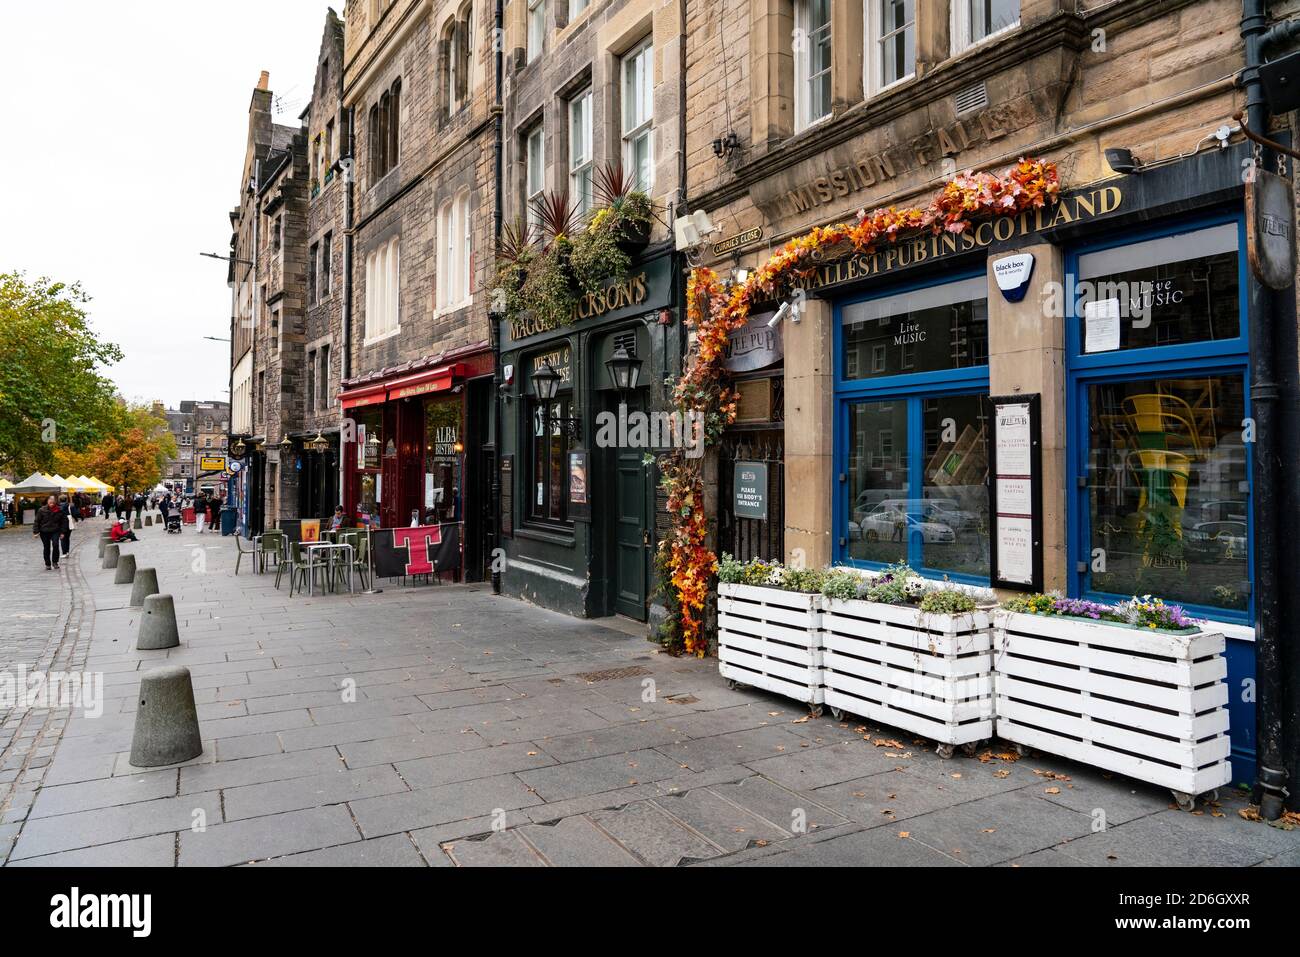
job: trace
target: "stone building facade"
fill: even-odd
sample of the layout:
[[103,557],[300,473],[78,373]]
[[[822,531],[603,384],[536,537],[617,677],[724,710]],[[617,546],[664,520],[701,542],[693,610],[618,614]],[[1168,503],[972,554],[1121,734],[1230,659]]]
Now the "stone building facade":
[[162,481],[191,492],[205,485],[216,487],[224,485],[223,479],[203,469],[201,460],[204,455],[225,456],[230,423],[230,406],[228,402],[183,400],[176,409],[159,409],[166,418],[168,430],[175,441],[177,455],[168,461]]
[[[766,370],[784,392],[784,420],[770,424],[783,442],[780,536],[784,559],[875,568],[905,560],[930,577],[1108,601],[1149,592],[1177,601],[1215,622],[1229,637],[1229,686],[1253,683],[1256,601],[1250,555],[1260,525],[1249,504],[1256,466],[1241,427],[1251,403],[1252,355],[1277,347],[1290,357],[1280,376],[1294,381],[1295,293],[1282,294],[1265,344],[1251,339],[1262,297],[1248,258],[1244,182],[1253,152],[1233,115],[1246,105],[1241,3],[1228,0],[980,0],[920,0],[909,4],[830,0],[730,0],[690,5],[688,12],[687,194],[721,231],[696,249],[699,261],[737,279],[812,227],[852,221],[860,209],[925,207],[944,183],[963,170],[1001,172],[1027,155],[1056,163],[1063,188],[1060,203],[1018,217],[977,221],[967,233],[911,236],[864,255],[829,248],[791,298],[797,320],[780,324],[784,361]],[[999,408],[1031,408],[1036,429],[1035,504],[1010,511],[989,502],[1003,436]],[[1242,780],[1253,776],[1254,705],[1232,700],[1233,757]],[[725,514],[730,488],[718,485],[717,510]],[[737,551],[738,538],[720,534],[719,550]],[[716,150],[733,133],[736,149]]]
[[342,101],[350,120],[354,161],[348,214],[351,270],[348,321],[345,325],[341,404],[345,423],[343,500],[349,511],[387,526],[411,524],[412,519],[456,526],[465,550],[465,575],[474,580],[484,574],[484,540],[490,523],[489,478],[493,468],[490,427],[492,357],[487,320],[493,244],[492,4],[485,0],[351,0],[346,7]]
[[[619,166],[654,203],[656,214],[647,245],[636,254],[628,274],[632,295],[623,296],[613,284],[571,323],[541,330],[536,323],[500,323],[501,368],[511,370],[502,409],[502,522],[506,555],[505,592],[589,618],[618,614],[643,622],[655,617],[658,470],[645,456],[660,449],[626,443],[604,448],[598,438],[598,415],[648,415],[672,408],[666,379],[679,374],[684,342],[680,305],[680,272],[669,226],[683,196],[684,3],[512,1],[505,5],[504,156],[502,199],[505,222],[525,224],[537,235],[535,204],[543,195],[566,196],[582,218],[600,205],[600,171]],[[620,348],[638,365],[638,388],[619,391],[606,365]],[[549,370],[561,376],[555,398],[542,402],[535,382]]]

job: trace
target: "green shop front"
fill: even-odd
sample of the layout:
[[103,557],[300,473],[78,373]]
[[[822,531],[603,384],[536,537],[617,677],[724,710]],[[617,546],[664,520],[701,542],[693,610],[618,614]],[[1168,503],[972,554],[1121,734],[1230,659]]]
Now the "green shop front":
[[570,323],[547,326],[528,313],[500,323],[502,384],[501,529],[506,562],[502,578],[503,592],[539,605],[583,617],[621,616],[643,622],[653,619],[658,475],[654,456],[667,450],[669,437],[662,425],[670,409],[671,390],[665,381],[678,374],[683,347],[673,252],[644,256],[624,277],[581,299]]

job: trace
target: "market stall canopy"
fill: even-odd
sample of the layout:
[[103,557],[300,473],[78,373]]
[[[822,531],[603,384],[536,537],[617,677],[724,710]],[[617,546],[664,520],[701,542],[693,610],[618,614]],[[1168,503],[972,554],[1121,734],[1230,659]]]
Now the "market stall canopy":
[[6,491],[13,487],[13,483],[6,479],[0,479],[0,492]]
[[63,491],[62,480],[56,482],[54,478],[35,472],[26,479],[8,489],[9,493],[16,496],[35,496],[57,494]]

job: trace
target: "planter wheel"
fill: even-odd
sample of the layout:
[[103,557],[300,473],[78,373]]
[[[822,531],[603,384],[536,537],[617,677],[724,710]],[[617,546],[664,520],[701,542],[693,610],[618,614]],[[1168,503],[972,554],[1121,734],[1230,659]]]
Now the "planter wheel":
[[977,754],[979,742],[968,742],[961,745],[962,752],[969,757],[973,757]]
[[747,690],[749,686],[730,678],[726,678],[724,681],[726,687],[730,690],[736,691],[743,690]]
[[1016,742],[1013,746],[1014,750],[1018,757],[1025,757],[1030,753],[1030,749],[1026,746]]
[[838,722],[844,722],[847,717],[847,713],[842,709],[832,706],[830,712],[833,719]]
[[820,718],[823,714],[823,704],[809,704],[809,712],[811,717]]
[[955,746],[951,744],[942,743],[937,746],[936,751],[940,758],[947,760],[952,758],[955,753]]
[[1195,810],[1196,800],[1195,796],[1182,791],[1173,790],[1172,794],[1180,810],[1190,812]]

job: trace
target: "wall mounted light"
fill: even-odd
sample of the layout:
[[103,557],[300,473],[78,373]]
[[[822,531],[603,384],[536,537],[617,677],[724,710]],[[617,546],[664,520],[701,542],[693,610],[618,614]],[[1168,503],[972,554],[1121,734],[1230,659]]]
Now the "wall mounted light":
[[732,153],[739,149],[739,142],[737,134],[733,131],[729,131],[724,137],[716,138],[712,141],[712,150],[719,159],[724,159]]
[[637,388],[639,375],[643,360],[629,354],[623,346],[619,346],[605,363],[607,369],[617,389],[622,393],[630,392]]
[[1123,175],[1129,175],[1139,172],[1141,168],[1141,161],[1128,148],[1106,148],[1105,153],[1107,163],[1114,172]]

